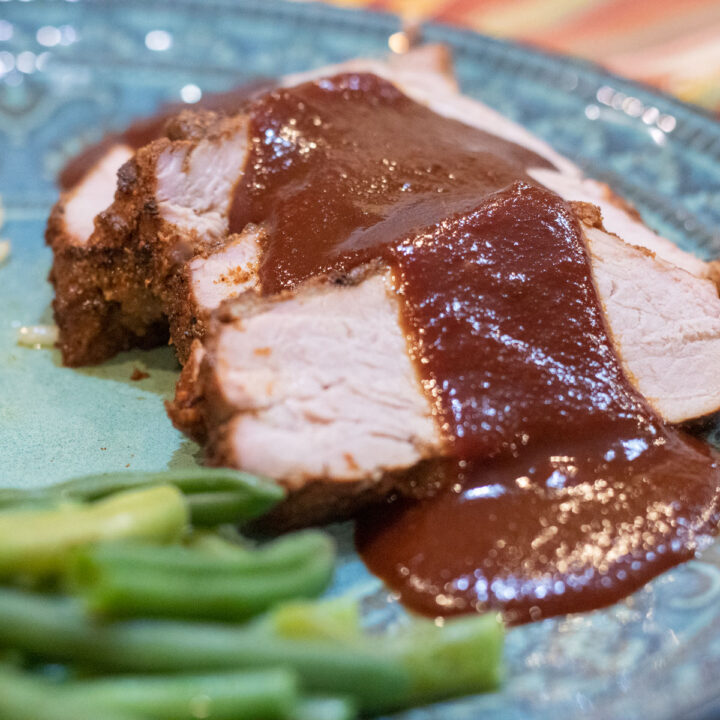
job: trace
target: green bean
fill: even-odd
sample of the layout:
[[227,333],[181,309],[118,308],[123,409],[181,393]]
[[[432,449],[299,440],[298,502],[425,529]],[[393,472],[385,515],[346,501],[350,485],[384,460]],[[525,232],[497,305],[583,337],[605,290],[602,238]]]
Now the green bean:
[[225,672],[208,675],[130,676],[73,681],[60,683],[6,666],[0,668],[0,716],[5,720],[120,720],[137,720],[148,718],[155,720],[195,720],[199,717],[210,717],[214,720],[353,720],[357,717],[355,706],[349,699],[333,697],[299,698],[296,677],[290,672],[280,668],[256,671]]
[[147,672],[194,672],[227,669],[286,667],[296,672],[305,691],[353,697],[361,710],[369,712],[402,706],[411,689],[411,678],[408,671],[397,658],[389,658],[370,645],[348,646],[326,641],[294,640],[273,635],[264,625],[244,626],[152,620],[100,624],[89,622],[76,602],[64,598],[56,599],[16,590],[0,589],[0,644],[50,660],[67,661],[109,671],[138,673]]
[[224,523],[241,522],[260,516],[272,508],[283,496],[279,491],[268,498],[254,496],[243,490],[233,491],[198,493],[192,493],[187,495],[193,522],[197,527],[210,527]]
[[307,530],[286,535],[258,547],[242,546],[224,540],[216,536],[211,545],[205,543],[188,547],[172,545],[162,546],[140,543],[103,543],[77,553],[79,560],[90,568],[94,566],[128,567],[149,572],[166,569],[177,573],[210,576],[220,573],[259,573],[291,570],[298,565],[317,555],[332,556],[334,549],[333,541],[326,533],[316,530]]
[[[156,720],[192,720],[205,717],[217,720],[286,720],[293,717],[299,702],[296,676],[286,669],[277,668],[257,671],[238,671],[204,675],[142,676],[93,679],[60,685],[60,699],[119,711],[140,713]],[[324,720],[320,716],[314,720]]]
[[188,503],[193,523],[198,526],[211,526],[251,519],[262,515],[284,498],[285,492],[282,487],[268,479],[239,471],[223,468],[194,468],[185,470],[174,470],[155,472],[120,472],[79,477],[63,483],[36,490],[0,489],[0,510],[11,509],[15,507],[51,507],[64,502],[88,502],[106,498],[116,493],[136,489],[145,489],[160,485],[172,485],[182,491]]
[[121,709],[115,709],[79,700],[60,697],[56,687],[45,681],[5,667],[0,670],[0,717],[4,720],[100,720],[149,720],[148,716]]
[[147,489],[127,492],[87,505],[65,505],[49,510],[19,509],[0,513],[0,576],[22,575],[34,577],[60,572],[73,549],[89,543],[105,540],[137,538],[165,542],[178,538],[188,522],[187,509],[181,493],[173,486],[158,486]]
[[357,717],[357,711],[356,704],[351,700],[347,698],[331,697],[313,697],[301,699],[295,711],[291,716],[291,720],[355,720]]
[[95,500],[123,490],[165,484],[173,485],[184,493],[190,506],[192,520],[195,525],[212,525],[254,518],[265,513],[285,496],[285,491],[271,480],[243,472],[225,468],[194,468],[157,472],[128,472],[94,475],[77,478],[49,489],[67,499]]
[[334,546],[329,536],[319,532],[306,532],[287,536],[258,551],[238,550],[237,557],[208,558],[205,552],[177,547],[135,547],[131,545],[98,546],[85,549],[79,553],[70,570],[71,583],[79,592],[93,611],[117,617],[164,617],[225,620],[229,621],[247,619],[285,600],[316,597],[329,585],[334,568]]
[[409,704],[420,704],[495,689],[500,684],[502,672],[502,654],[504,638],[504,628],[497,615],[490,613],[483,615],[474,615],[446,621],[440,627],[431,622],[415,620],[404,632],[392,637],[384,636],[380,643],[383,652],[387,657],[394,658],[410,671],[412,682],[411,690],[405,701]]
[[383,657],[394,660],[410,672],[411,686],[401,703],[405,706],[430,702],[456,696],[493,689],[498,686],[501,677],[504,630],[499,618],[494,614],[476,615],[445,621],[441,627],[427,620],[413,620],[393,635],[362,636],[359,609],[356,602],[346,597],[317,602],[294,602],[279,606],[262,621],[275,636],[303,640],[323,639],[349,647],[362,647],[371,641],[374,650]]

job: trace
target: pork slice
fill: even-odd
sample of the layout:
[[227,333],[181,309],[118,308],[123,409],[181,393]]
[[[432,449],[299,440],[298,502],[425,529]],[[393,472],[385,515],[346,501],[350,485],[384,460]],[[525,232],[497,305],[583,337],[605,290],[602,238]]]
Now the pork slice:
[[53,242],[63,242],[68,245],[81,246],[87,243],[94,229],[94,218],[109,206],[115,196],[117,172],[124,163],[132,157],[133,151],[128,145],[121,143],[113,143],[79,182],[65,193],[59,206],[56,210],[62,217],[63,231],[52,237]]
[[242,233],[229,236],[225,244],[208,254],[196,256],[170,280],[169,287],[174,288],[165,304],[174,343],[182,361],[189,357],[193,343],[203,336],[212,312],[224,301],[233,298],[258,285],[257,268],[260,252],[262,229],[256,226],[248,226]]
[[616,349],[633,384],[662,418],[669,423],[679,423],[708,415],[720,409],[720,303],[716,287],[710,279],[698,277],[659,258],[645,248],[632,246],[601,229],[586,227],[586,237],[592,260],[593,277],[603,305]]
[[257,265],[260,254],[260,240],[262,232],[260,228],[255,226],[247,226],[241,234],[229,236],[225,245],[219,250],[205,257],[197,257],[188,264],[190,275],[190,287],[194,304],[205,313],[219,306],[222,301],[234,297],[257,284]]
[[699,277],[711,277],[711,265],[692,254],[683,250],[672,242],[656,233],[644,224],[639,214],[625,201],[617,196],[609,186],[589,178],[579,180],[550,169],[542,168],[529,169],[529,174],[536,180],[555,192],[569,202],[586,202],[601,208],[603,226],[607,231],[627,240],[635,245],[648,249],[662,259]]
[[223,459],[253,471],[284,479],[292,488],[314,478],[329,478],[336,482],[361,479],[410,466],[436,449],[440,441],[426,400],[408,354],[389,274],[383,273],[350,285],[312,283],[298,293],[266,302],[252,296],[225,311],[226,320],[210,354],[217,382],[207,388],[214,423],[228,423],[229,444],[219,452]]
[[294,500],[282,509],[283,523],[302,524],[346,515],[368,499],[394,487],[402,473],[424,459],[441,455],[442,440],[409,355],[390,274],[384,269],[362,270],[340,280],[315,279],[293,292],[266,299],[251,291],[221,307],[206,343],[194,347],[193,360],[186,365],[181,383],[187,394],[174,404],[176,412],[186,412],[200,401],[208,433],[207,458],[210,463],[238,467],[279,479],[290,491]]
[[63,342],[62,346],[64,363],[68,365],[86,364],[101,361],[121,350],[135,346],[154,346],[168,337],[166,327],[159,319],[156,304],[141,285],[134,294],[133,302],[124,309],[107,301],[102,289],[102,279],[110,275],[123,259],[117,248],[100,243],[91,243],[96,217],[110,205],[115,195],[118,169],[132,156],[132,148],[120,142],[110,142],[95,162],[73,186],[62,194],[49,217],[46,238],[54,257],[50,277],[55,289],[53,306]]

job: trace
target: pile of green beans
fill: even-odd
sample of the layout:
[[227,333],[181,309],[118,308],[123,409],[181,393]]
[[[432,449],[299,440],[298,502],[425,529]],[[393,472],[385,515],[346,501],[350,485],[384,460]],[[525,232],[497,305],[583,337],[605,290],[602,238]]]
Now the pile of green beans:
[[[314,600],[330,585],[336,552],[331,537],[317,529],[294,533],[257,546],[226,525],[255,519],[284,497],[284,491],[269,481],[228,469],[146,474],[131,473],[83,478],[41,491],[0,490],[0,590],[0,719],[15,720],[239,720],[352,720],[358,716],[391,711],[496,687],[500,680],[503,627],[493,615],[447,621],[442,628],[427,620],[413,620],[392,635],[365,635],[355,600]],[[61,680],[40,671],[48,662],[67,671]]]
[[498,684],[503,628],[493,615],[475,616],[449,621],[442,628],[420,619],[392,636],[360,637],[350,642],[305,634],[300,638],[280,635],[269,622],[240,625],[159,620],[140,620],[105,623],[93,622],[75,600],[51,598],[17,590],[0,591],[0,647],[11,647],[48,661],[65,662],[110,673],[179,673],[284,667],[295,673],[304,691],[352,698],[365,713],[382,712],[494,688]]

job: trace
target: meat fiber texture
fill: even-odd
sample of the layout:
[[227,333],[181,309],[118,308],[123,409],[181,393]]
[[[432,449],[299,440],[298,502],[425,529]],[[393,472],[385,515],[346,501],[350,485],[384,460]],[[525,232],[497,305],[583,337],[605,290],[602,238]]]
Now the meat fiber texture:
[[[111,196],[112,166],[128,158],[121,147],[101,159],[80,185],[62,198],[49,223],[48,238],[54,252],[55,308],[64,360],[69,366],[100,361],[128,346],[157,344],[168,330],[184,369],[169,413],[177,426],[205,443],[209,463],[237,467],[276,478],[290,489],[290,498],[273,516],[277,524],[299,525],[347,516],[383,494],[408,482],[408,469],[443,455],[442,438],[409,356],[392,279],[386,268],[374,265],[342,278],[317,278],[277,297],[265,298],[256,291],[256,270],[264,229],[250,225],[238,234],[228,234],[228,215],[233,189],[243,171],[248,145],[246,117],[186,112],[169,125],[167,136],[143,148],[120,168],[114,201],[103,211]],[[603,185],[584,177],[574,165],[523,129],[485,106],[458,93],[440,50],[431,48],[397,62],[359,61],[282,79],[285,86],[347,70],[373,72],[391,81],[410,97],[439,113],[521,144],[551,161],[557,170],[527,168],[530,175],[574,204],[583,223],[592,271],[615,346],[630,380],[664,419],[675,424],[706,415],[720,408],[720,305],[710,266],[646,228],[637,214]]]

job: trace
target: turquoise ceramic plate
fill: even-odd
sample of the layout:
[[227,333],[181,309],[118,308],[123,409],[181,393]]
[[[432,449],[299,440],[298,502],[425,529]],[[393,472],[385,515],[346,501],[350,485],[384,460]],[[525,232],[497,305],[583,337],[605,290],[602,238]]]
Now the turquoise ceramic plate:
[[[0,269],[0,484],[11,487],[47,484],[84,472],[188,466],[197,462],[197,448],[173,429],[162,408],[179,370],[169,349],[126,354],[96,369],[62,369],[57,353],[19,348],[15,343],[17,325],[49,321],[50,290],[45,281],[51,257],[43,245],[44,220],[55,195],[52,177],[65,158],[102,133],[154,108],[163,99],[180,99],[183,88],[224,89],[254,75],[273,75],[387,50],[387,37],[399,27],[392,17],[265,0],[233,2],[172,1],[0,2],[0,188],[7,210],[7,224],[0,233],[13,240],[12,259]],[[702,558],[665,574],[625,602],[604,611],[551,620],[510,631],[507,646],[508,679],[501,692],[407,713],[414,720],[468,720],[476,718],[710,718],[720,691],[720,551],[711,549]],[[707,257],[720,250],[720,126],[711,119],[672,100],[583,64],[446,28],[427,27],[425,39],[448,43],[453,48],[463,89],[523,123],[599,177],[610,181],[640,208],[649,222],[681,245]],[[350,590],[364,596],[368,624],[402,623],[402,613],[354,556],[346,528],[337,530],[345,549],[334,592]],[[137,366],[151,376],[136,382],[129,378]]]

